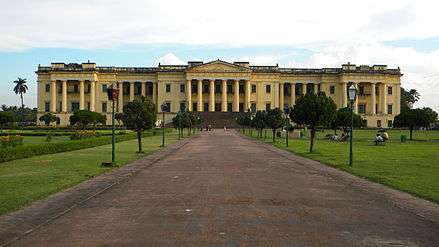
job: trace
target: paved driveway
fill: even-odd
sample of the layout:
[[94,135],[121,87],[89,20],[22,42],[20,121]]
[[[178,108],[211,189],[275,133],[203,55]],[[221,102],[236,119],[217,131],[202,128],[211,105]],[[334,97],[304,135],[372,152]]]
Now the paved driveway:
[[439,246],[438,206],[343,173],[319,164],[243,137],[231,131],[216,130],[208,133],[203,133],[186,144],[152,165],[139,171],[127,180],[86,201],[79,206],[12,244],[18,246],[310,246]]

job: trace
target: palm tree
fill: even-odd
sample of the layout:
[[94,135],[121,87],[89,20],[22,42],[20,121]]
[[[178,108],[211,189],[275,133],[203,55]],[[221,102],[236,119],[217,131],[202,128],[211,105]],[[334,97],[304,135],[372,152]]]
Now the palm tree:
[[28,89],[27,85],[25,84],[27,83],[26,79],[20,78],[19,78],[13,82],[16,84],[13,90],[16,94],[20,94],[21,101],[21,105],[23,109],[24,108],[23,95]]

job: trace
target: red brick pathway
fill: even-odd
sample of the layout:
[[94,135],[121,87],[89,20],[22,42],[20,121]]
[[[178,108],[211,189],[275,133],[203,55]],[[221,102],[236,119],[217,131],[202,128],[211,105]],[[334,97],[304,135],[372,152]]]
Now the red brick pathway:
[[[439,246],[439,225],[436,205],[384,188],[305,159],[272,148],[234,133],[217,130],[193,138],[190,142],[151,166],[140,171],[124,182],[116,185],[35,231],[14,242],[14,246],[305,246]],[[407,204],[397,196],[409,198]]]

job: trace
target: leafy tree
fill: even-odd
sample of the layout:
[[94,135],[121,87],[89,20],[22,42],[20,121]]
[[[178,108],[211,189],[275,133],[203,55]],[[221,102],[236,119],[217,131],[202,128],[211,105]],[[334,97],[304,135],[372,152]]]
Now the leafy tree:
[[115,113],[115,120],[119,123],[117,124],[122,125],[123,121],[123,113]]
[[282,110],[281,110],[278,108],[273,108],[275,109],[271,109],[266,112],[266,116],[265,120],[266,126],[270,127],[272,129],[273,137],[272,135],[273,141],[274,142],[275,142],[276,132],[277,129],[282,127],[285,123],[285,119],[284,119]]
[[15,122],[15,120],[14,116],[11,112],[5,111],[0,111],[0,128],[3,128],[8,125],[14,122]]
[[141,137],[143,131],[149,129],[153,127],[156,121],[156,117],[155,106],[150,100],[145,97],[141,97],[140,99],[136,99],[123,107],[123,121],[126,127],[136,132],[138,141],[138,152],[142,152],[142,148]]
[[87,110],[78,110],[73,113],[73,115],[71,115],[69,120],[71,125],[79,125],[84,130],[87,126],[92,125],[94,129],[96,125],[97,124],[106,124],[106,117],[105,115]]
[[328,98],[324,92],[320,92],[317,94],[307,94],[303,96],[298,99],[290,114],[290,118],[297,124],[302,124],[307,125],[311,131],[310,144],[310,152],[312,152],[314,143],[316,128],[318,126],[328,126],[334,119],[336,115],[336,105],[333,100],[329,96]]
[[50,113],[43,114],[45,115],[40,116],[39,120],[45,123],[46,126],[49,126],[52,122],[56,122],[59,121],[59,117],[58,117],[55,115],[49,112]]
[[252,113],[249,111],[247,111],[247,112],[239,114],[237,118],[236,119],[237,124],[240,124],[238,125],[243,126],[245,132],[245,128],[246,126],[250,127],[252,122]]
[[20,119],[21,123],[22,122],[30,123],[29,122],[35,123],[37,120],[37,108],[33,108],[23,107],[25,108],[14,106],[8,106],[4,104],[0,106],[0,107],[2,111],[9,112],[13,115],[15,119]]
[[191,117],[191,113],[190,113],[187,111],[181,111],[176,114],[176,115],[172,120],[172,122],[175,128],[182,132],[183,129],[186,128],[191,128],[193,124],[194,118]]
[[[331,122],[330,127],[331,127],[336,131],[337,128],[342,128],[344,132],[347,132],[351,125],[351,111],[349,107],[344,107],[346,108],[341,108],[336,111],[336,115],[334,119],[335,120]],[[353,123],[354,127],[363,127],[363,120],[360,115],[353,113]]]
[[394,127],[405,127],[409,128],[410,132],[410,140],[412,140],[413,132],[413,128],[425,127],[429,127],[433,123],[437,122],[438,115],[435,111],[428,107],[426,108],[406,109],[402,111],[399,115],[395,116],[394,121]]
[[418,101],[420,97],[420,95],[417,91],[416,89],[411,89],[408,91],[401,87],[401,96],[400,101],[401,107],[401,111],[403,111],[406,109],[411,109],[414,103]]
[[21,105],[23,109],[24,107],[23,94],[27,92],[28,88],[26,84],[27,83],[26,79],[22,78],[19,78],[12,83],[14,83],[16,84],[13,89],[13,90],[15,93],[20,95],[21,101]]
[[267,121],[266,120],[267,115],[266,111],[262,111],[260,110],[258,111],[257,111],[254,117],[251,122],[251,126],[257,129],[258,131],[258,137],[262,137],[262,132],[263,130],[266,126]]

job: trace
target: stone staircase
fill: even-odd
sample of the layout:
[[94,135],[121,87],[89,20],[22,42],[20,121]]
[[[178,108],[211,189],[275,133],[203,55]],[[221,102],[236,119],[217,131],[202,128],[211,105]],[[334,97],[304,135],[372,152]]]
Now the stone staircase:
[[234,112],[197,112],[196,114],[203,119],[203,123],[201,124],[203,127],[210,124],[213,128],[224,128],[225,125],[228,128],[239,128],[239,126],[236,122],[236,119],[240,113]]

